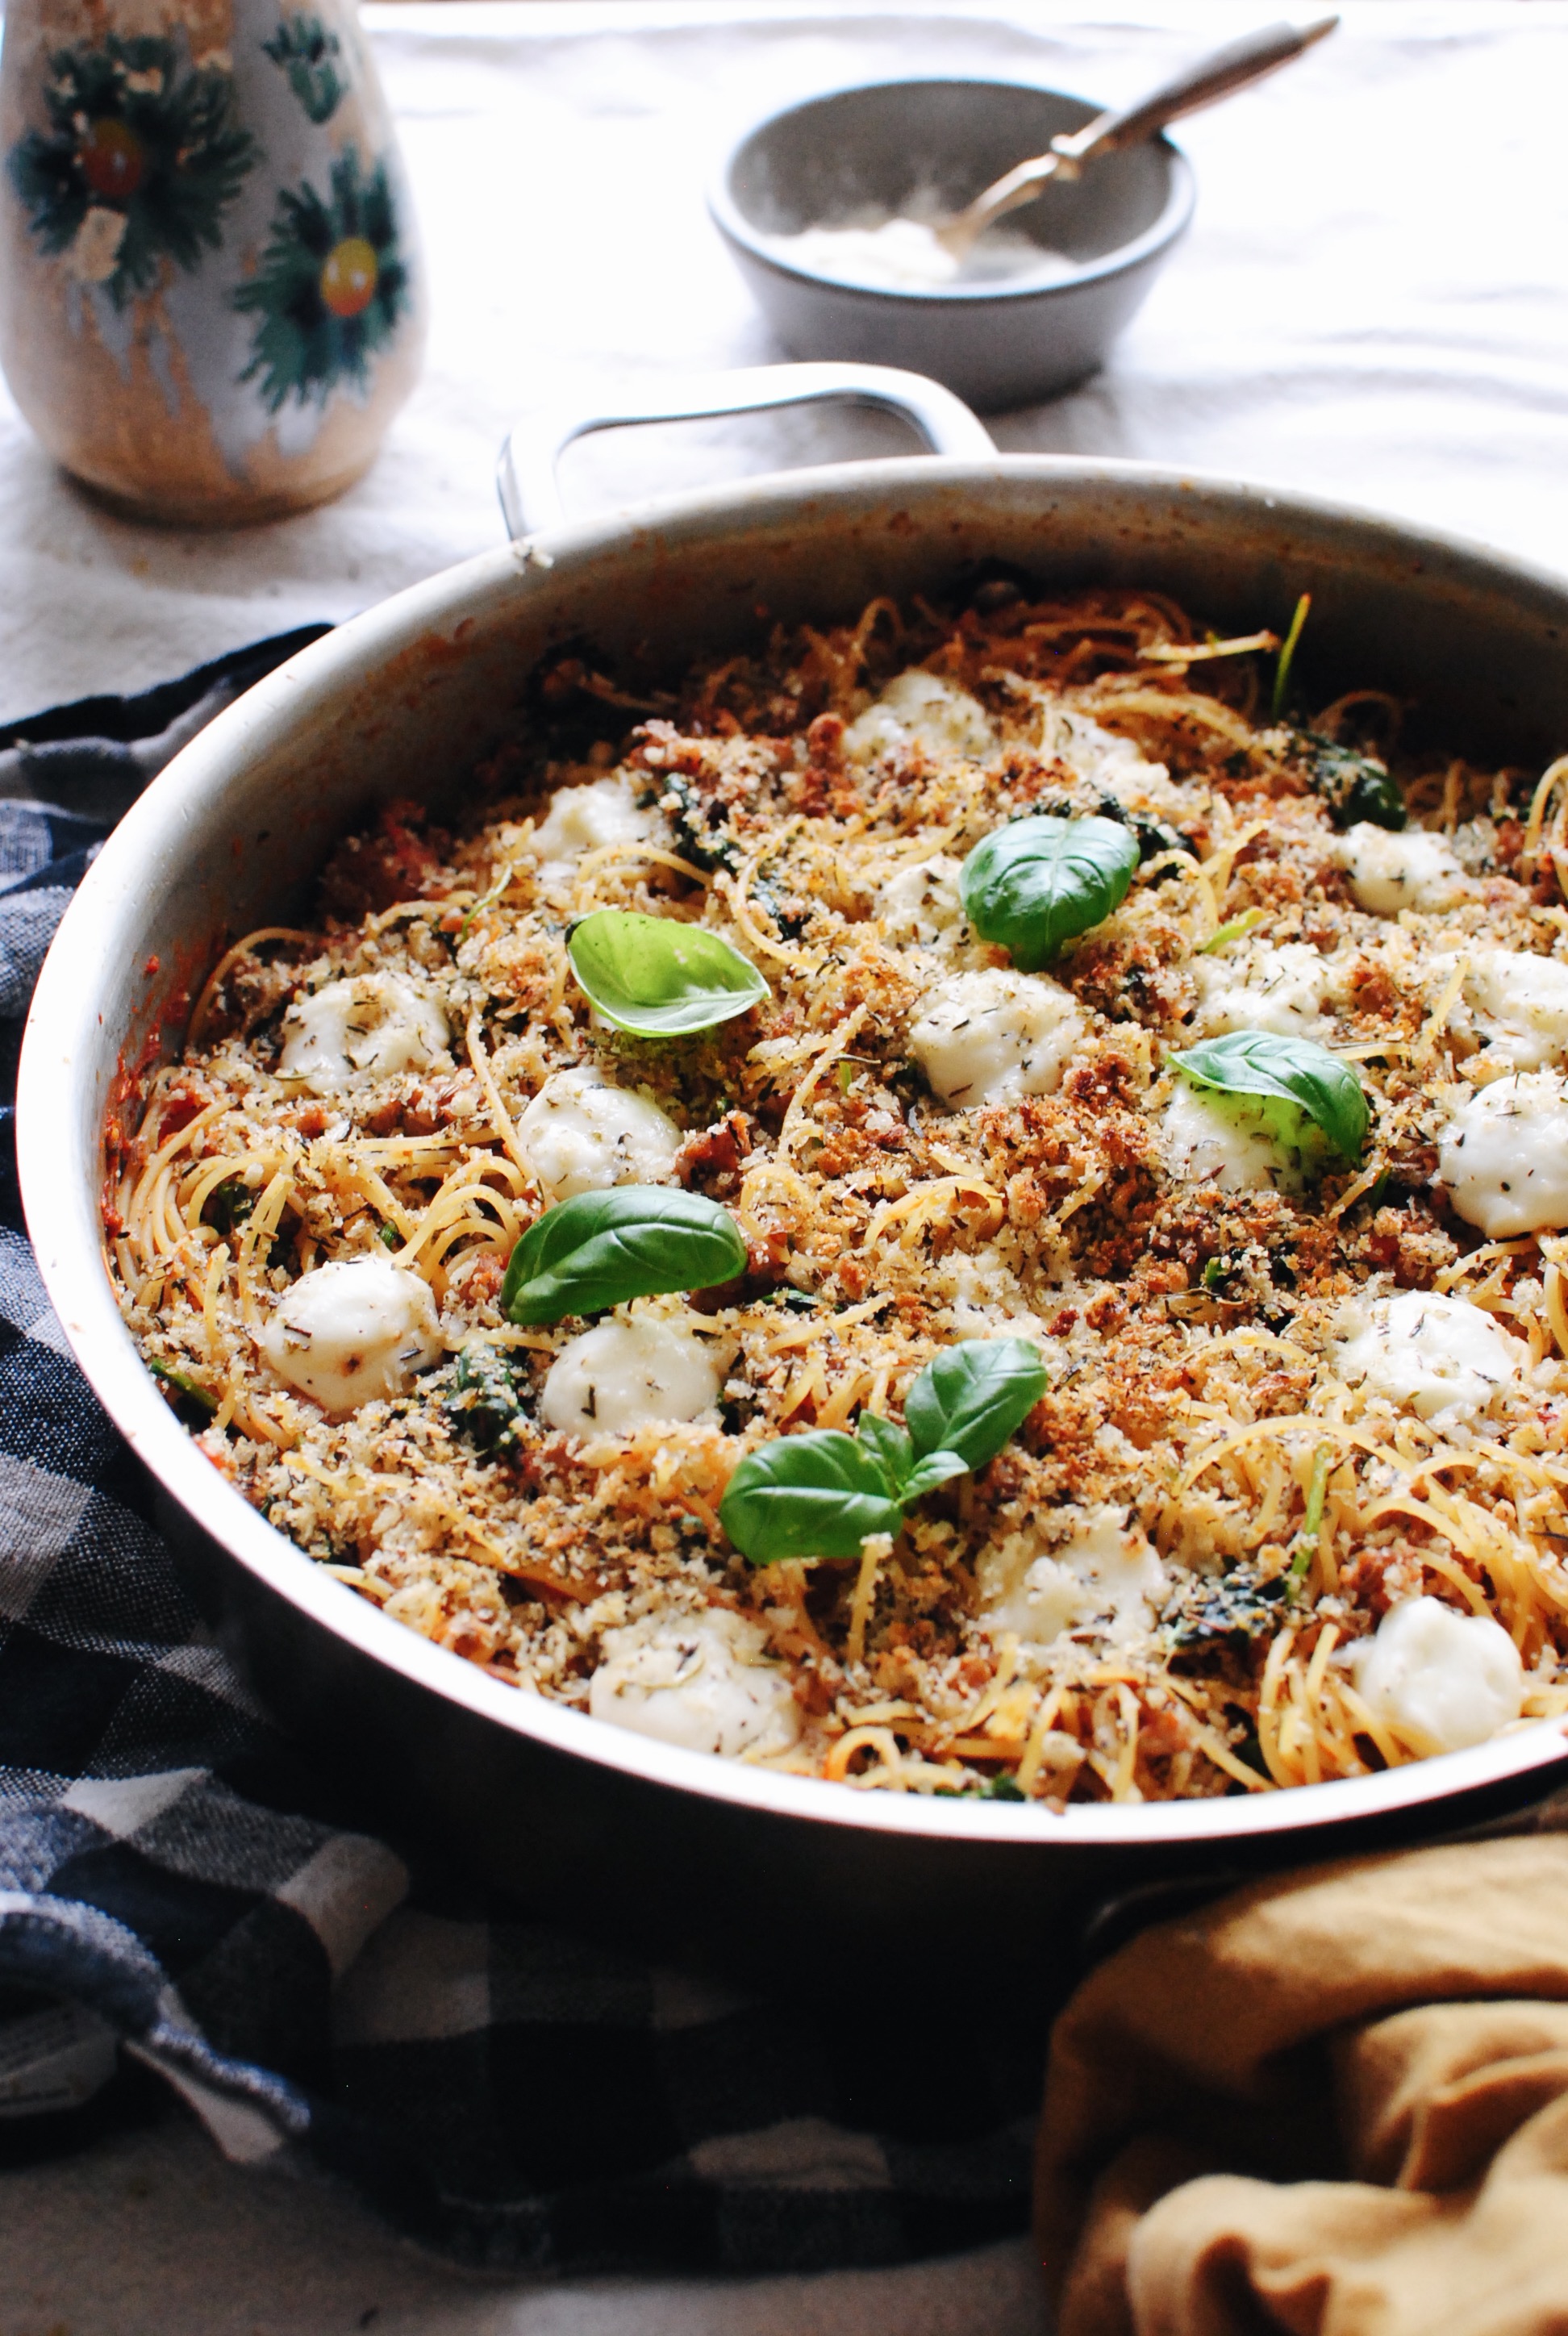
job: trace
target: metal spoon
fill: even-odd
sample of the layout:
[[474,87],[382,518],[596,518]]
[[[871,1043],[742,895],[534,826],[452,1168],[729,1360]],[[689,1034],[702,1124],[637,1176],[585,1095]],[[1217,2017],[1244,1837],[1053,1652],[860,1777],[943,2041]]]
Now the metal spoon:
[[1282,21],[1227,44],[1182,71],[1131,109],[1105,112],[1076,133],[1054,138],[1049,152],[1018,164],[934,232],[937,239],[961,261],[978,237],[998,219],[1032,199],[1050,178],[1076,179],[1086,162],[1153,137],[1170,122],[1211,103],[1288,63],[1334,31],[1340,19],[1333,15],[1299,28]]

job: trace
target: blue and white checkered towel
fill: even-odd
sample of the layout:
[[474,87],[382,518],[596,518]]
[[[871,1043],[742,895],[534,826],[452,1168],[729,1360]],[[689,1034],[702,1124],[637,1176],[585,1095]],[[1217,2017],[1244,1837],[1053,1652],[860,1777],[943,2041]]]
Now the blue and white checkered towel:
[[157,2070],[195,2107],[227,2155],[332,2175],[426,2244],[492,2269],[795,2270],[885,2263],[978,2244],[1023,2227],[1047,2005],[976,1986],[969,2010],[925,2025],[916,2054],[902,2020],[879,2025],[850,1973],[842,2010],[747,1996],[612,1954],[530,1922],[343,1826],[198,1626],[152,1523],[145,1483],[72,1360],[43,1291],[19,1215],[10,1122],[22,1016],[63,906],[112,821],[201,722],[321,628],[248,650],[136,700],[93,699],[0,731],[0,2111],[10,2142],[55,2147],[113,2088],[125,2054]]

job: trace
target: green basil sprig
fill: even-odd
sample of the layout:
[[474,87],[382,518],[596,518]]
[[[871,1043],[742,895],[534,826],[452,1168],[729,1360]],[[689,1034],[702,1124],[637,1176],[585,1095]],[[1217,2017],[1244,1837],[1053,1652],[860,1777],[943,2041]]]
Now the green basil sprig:
[[1033,972],[1047,962],[1066,942],[1105,920],[1122,901],[1140,858],[1138,842],[1127,826],[1098,816],[1067,819],[1037,816],[1015,821],[991,832],[966,857],[960,875],[960,893],[968,921],[980,939],[1005,946],[1020,969]]
[[735,1279],[747,1265],[747,1245],[726,1210],[701,1196],[675,1188],[625,1186],[579,1194],[549,1210],[522,1235],[512,1251],[502,1291],[501,1309],[518,1325],[550,1325],[567,1316],[599,1312],[638,1297],[708,1288]]
[[1241,1030],[1205,1041],[1171,1058],[1174,1066],[1193,1084],[1226,1094],[1256,1095],[1290,1107],[1313,1123],[1332,1149],[1349,1161],[1360,1156],[1369,1124],[1369,1111],[1361,1082],[1354,1068],[1312,1039],[1262,1031]]
[[592,912],[575,927],[567,944],[576,978],[598,1012],[615,1027],[645,1037],[669,1037],[707,1029],[741,1015],[770,995],[768,985],[757,969],[727,941],[702,927],[635,911],[609,909]]
[[900,1531],[907,1506],[950,1478],[982,1466],[999,1452],[1048,1386],[1047,1371],[1037,1348],[1023,1339],[969,1340],[947,1350],[919,1374],[907,1395],[904,1427],[872,1415],[862,1415],[856,1436],[828,1429],[784,1437],[747,1455],[735,1470],[718,1513],[733,1545],[753,1562],[765,1565],[788,1558],[852,1559],[869,1535]]

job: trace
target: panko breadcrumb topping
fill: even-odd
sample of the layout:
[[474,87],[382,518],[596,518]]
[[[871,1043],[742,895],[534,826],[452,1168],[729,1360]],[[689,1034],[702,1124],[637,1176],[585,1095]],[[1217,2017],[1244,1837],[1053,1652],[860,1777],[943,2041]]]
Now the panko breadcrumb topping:
[[[438,816],[403,803],[339,848],[322,881],[319,927],[244,936],[213,970],[180,1057],[146,1080],[138,1134],[111,1136],[108,1250],[130,1330],[210,1460],[280,1532],[390,1614],[511,1684],[681,1745],[857,1786],[1068,1802],[1213,1796],[1365,1774],[1568,1708],[1568,949],[1558,779],[1401,753],[1398,705],[1362,691],[1298,724],[1261,710],[1270,638],[1223,644],[1159,597],[1106,590],[1040,604],[1000,582],[955,615],[875,601],[853,628],[777,632],[765,651],[704,668],[626,734],[629,693],[567,658],[541,678],[538,720]],[[742,1456],[796,1432],[900,1418],[913,1377],[953,1341],[1006,1337],[1037,1346],[1048,1389],[998,1457],[932,1491],[851,1562],[749,1564],[726,1541],[717,1510]],[[618,1184],[684,1186],[731,1212],[748,1258],[735,1282],[535,1329],[508,1319],[501,1290],[513,1246],[548,1206]],[[1006,821],[1046,815],[1119,822],[1140,861],[1122,904],[1033,973],[969,930],[959,881],[966,855]],[[573,978],[566,943],[579,920],[608,906],[708,927],[766,978],[765,1000],[697,1036],[638,1039],[599,1018]],[[1359,1159],[1287,1144],[1258,1100],[1205,1090],[1170,1058],[1238,1030],[1310,1041],[1356,1066],[1371,1114]]]

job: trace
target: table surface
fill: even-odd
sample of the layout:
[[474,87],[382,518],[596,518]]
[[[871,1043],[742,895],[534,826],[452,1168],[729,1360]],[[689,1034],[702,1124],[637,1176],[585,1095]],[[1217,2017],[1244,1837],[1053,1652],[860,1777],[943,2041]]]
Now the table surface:
[[[365,12],[402,132],[432,267],[433,328],[425,379],[370,476],[328,510],[227,538],[140,528],[105,517],[54,472],[0,391],[0,720],[91,690],[139,688],[246,640],[315,618],[339,618],[501,539],[492,480],[495,446],[521,406],[675,370],[774,361],[780,356],[702,214],[701,186],[732,127],[786,97],[854,78],[950,71],[1037,80],[1114,102],[1268,11],[1204,0],[1070,6],[708,4],[707,0],[419,0]],[[1485,540],[1558,570],[1568,565],[1568,186],[1558,160],[1568,9],[1557,0],[1348,0],[1342,33],[1286,74],[1181,128],[1201,184],[1197,224],[1105,372],[1067,398],[994,423],[1004,448],[1140,457],[1276,482]],[[1025,2245],[900,2273],[752,2283],[482,2286],[421,2261],[336,2198],[229,2166],[176,2112],[63,2162],[0,2175],[0,2336],[334,2336],[337,2329],[502,2336],[1021,2336],[1044,2325]],[[851,453],[902,451],[896,431],[860,417],[802,415],[628,433],[572,454],[564,479],[576,508]]]

